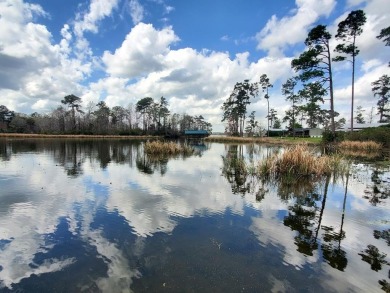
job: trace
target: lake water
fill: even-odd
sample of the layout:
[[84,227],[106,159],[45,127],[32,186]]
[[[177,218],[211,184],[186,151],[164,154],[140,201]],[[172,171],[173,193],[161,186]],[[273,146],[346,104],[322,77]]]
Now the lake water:
[[350,175],[338,178],[330,177],[318,182],[267,182],[236,172],[230,163],[232,157],[243,156],[249,164],[281,149],[264,146],[212,144],[199,145],[195,154],[189,157],[165,158],[151,158],[143,153],[143,142],[116,140],[63,140],[1,139],[0,144],[0,292],[383,292],[389,290],[390,276],[390,172],[389,165],[355,161],[352,165]]

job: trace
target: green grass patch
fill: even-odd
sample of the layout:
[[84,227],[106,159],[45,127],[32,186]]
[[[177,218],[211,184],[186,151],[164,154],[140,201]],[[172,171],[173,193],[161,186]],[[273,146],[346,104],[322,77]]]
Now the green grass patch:
[[298,143],[303,143],[316,144],[320,144],[322,142],[322,138],[320,137],[286,137],[285,136],[284,140],[289,141],[295,142]]

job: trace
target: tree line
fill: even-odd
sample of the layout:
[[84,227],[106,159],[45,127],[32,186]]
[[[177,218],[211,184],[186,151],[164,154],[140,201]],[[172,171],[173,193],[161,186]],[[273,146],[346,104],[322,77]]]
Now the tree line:
[[[282,118],[282,122],[288,122],[288,129],[301,128],[304,119],[310,128],[322,126],[334,135],[336,130],[345,124],[345,118],[335,119],[340,115],[334,109],[334,86],[332,66],[334,62],[348,61],[352,64],[351,77],[351,123],[350,128],[352,132],[354,120],[358,123],[364,123],[362,106],[357,106],[357,117],[353,117],[355,112],[354,99],[355,94],[354,90],[356,58],[359,53],[356,41],[363,31],[363,26],[367,20],[363,10],[350,11],[346,19],[339,23],[335,38],[338,43],[332,52],[330,45],[331,36],[325,25],[318,25],[310,30],[304,43],[307,48],[298,57],[292,60],[291,65],[296,75],[288,79],[282,86],[281,90],[286,99],[291,105]],[[232,135],[243,136],[244,132],[251,136],[255,134],[260,135],[262,129],[256,120],[254,110],[247,118],[247,107],[258,94],[260,90],[264,93],[264,97],[267,101],[267,133],[272,128],[280,128],[281,123],[276,110],[270,107],[270,97],[268,91],[273,86],[266,74],[261,74],[259,81],[250,83],[248,79],[236,83],[231,94],[223,104],[221,108],[223,112],[222,121],[226,123],[225,133]],[[389,98],[390,94],[390,79],[388,75],[383,75],[377,80],[372,82],[372,91],[377,100],[377,109],[379,116],[379,122],[390,122]],[[390,26],[381,30],[377,38],[383,40],[386,46],[390,46]],[[329,97],[329,109],[322,109],[320,105],[325,103],[325,97]],[[373,114],[371,110],[371,123]]]
[[197,116],[193,116],[186,114],[171,113],[168,107],[168,101],[162,96],[158,102],[150,97],[146,97],[139,100],[136,105],[130,104],[126,107],[119,106],[115,106],[111,108],[103,101],[96,103],[90,102],[87,106],[82,108],[82,99],[72,94],[66,96],[61,100],[61,104],[49,113],[45,114],[40,114],[36,112],[29,115],[12,111],[2,104],[0,107],[0,131],[7,132],[54,134],[80,134],[121,135],[162,135],[177,136],[183,133],[187,129],[203,130],[212,131],[212,125],[201,115]]

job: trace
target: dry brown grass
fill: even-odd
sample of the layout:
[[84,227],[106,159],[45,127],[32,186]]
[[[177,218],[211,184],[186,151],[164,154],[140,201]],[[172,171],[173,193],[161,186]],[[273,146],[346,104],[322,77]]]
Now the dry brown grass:
[[382,156],[382,152],[378,150],[378,151],[372,150],[368,150],[343,149],[339,149],[339,153],[346,157],[359,158],[369,159],[373,159],[378,158]]
[[341,158],[337,156],[321,156],[316,153],[315,150],[305,145],[298,145],[287,148],[283,153],[276,154],[263,161],[259,162],[258,169],[259,176],[269,176],[275,178],[286,176],[297,178],[304,176],[309,176],[320,177],[326,175],[330,175],[332,172],[337,171],[341,172],[344,168]]
[[228,136],[224,136],[220,135],[222,136],[210,136],[204,139],[207,141],[212,142],[220,142],[225,143],[223,142],[242,143],[249,143],[262,142],[266,140],[268,138],[252,137],[238,137]]
[[376,142],[372,141],[343,141],[339,143],[338,147],[342,150],[355,150],[374,151],[378,151],[382,149],[382,145]]
[[246,144],[250,143],[265,144],[290,145],[294,145],[302,143],[303,141],[308,144],[318,144],[318,142],[309,138],[298,138],[294,139],[290,138],[268,137],[239,137],[216,135],[205,138],[205,141],[211,142],[226,143],[242,143]]
[[174,142],[167,142],[159,141],[155,140],[157,141],[147,141],[145,144],[144,148],[146,153],[152,155],[177,155],[182,154],[186,155],[194,153],[194,149],[185,145],[180,145]]

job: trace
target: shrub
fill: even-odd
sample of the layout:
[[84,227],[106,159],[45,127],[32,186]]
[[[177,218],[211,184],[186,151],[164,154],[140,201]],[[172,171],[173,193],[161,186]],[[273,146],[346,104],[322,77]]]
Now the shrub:
[[322,135],[322,143],[326,144],[330,143],[343,141],[345,138],[345,133],[343,132],[335,132],[333,135],[332,131],[328,130],[325,130]]
[[376,128],[371,128],[363,129],[363,130],[350,133],[347,133],[345,138],[346,140],[357,141],[374,141],[381,144],[385,147],[389,148],[390,146],[390,127],[378,127]]
[[137,128],[133,129],[127,130],[120,130],[118,134],[122,136],[136,135],[138,136],[143,134],[143,131],[141,129]]

